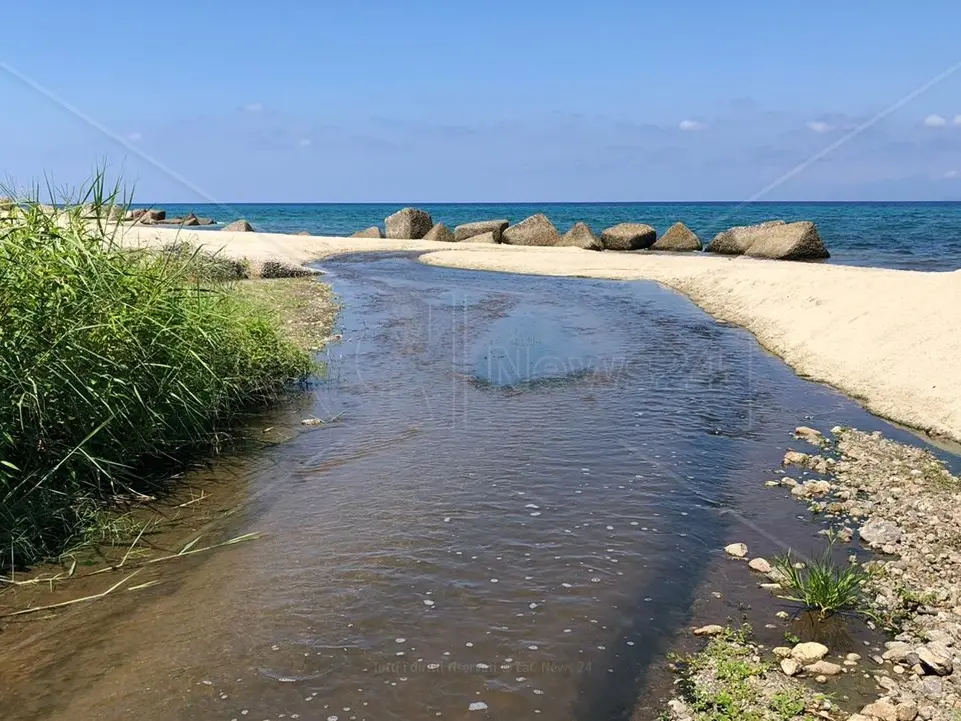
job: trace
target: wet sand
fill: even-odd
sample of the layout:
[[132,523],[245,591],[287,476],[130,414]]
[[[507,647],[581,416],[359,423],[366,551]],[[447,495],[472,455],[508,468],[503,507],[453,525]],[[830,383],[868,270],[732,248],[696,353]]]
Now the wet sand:
[[836,387],[878,415],[931,434],[961,441],[961,365],[954,360],[961,355],[961,272],[932,273],[695,255],[595,252],[569,248],[531,248],[398,240],[383,240],[229,232],[191,232],[151,228],[127,229],[125,239],[132,243],[166,243],[178,238],[199,241],[232,257],[306,263],[349,252],[404,250],[429,251],[421,258],[424,263],[459,268],[531,274],[631,280],[652,280],[680,291],[716,318],[749,329],[763,346],[780,357],[800,375]]

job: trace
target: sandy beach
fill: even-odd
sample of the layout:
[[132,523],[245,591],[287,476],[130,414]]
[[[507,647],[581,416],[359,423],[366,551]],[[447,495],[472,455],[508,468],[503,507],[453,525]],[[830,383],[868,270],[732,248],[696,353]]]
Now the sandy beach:
[[141,227],[125,229],[125,244],[165,244],[178,239],[205,245],[233,258],[246,258],[255,263],[272,260],[301,264],[353,252],[424,251],[423,263],[448,267],[515,273],[624,280],[652,280],[681,292],[714,317],[748,329],[764,347],[779,356],[800,375],[837,388],[878,415],[928,433],[961,442],[961,366],[955,361],[961,354],[961,272],[932,273],[714,256],[600,252],[568,248],[539,248],[426,241],[384,240],[236,232],[195,232]]

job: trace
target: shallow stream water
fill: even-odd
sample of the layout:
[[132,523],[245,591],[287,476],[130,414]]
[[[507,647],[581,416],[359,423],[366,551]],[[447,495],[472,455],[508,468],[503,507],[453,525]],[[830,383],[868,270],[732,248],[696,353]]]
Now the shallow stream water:
[[[817,528],[782,489],[766,489],[796,426],[848,424],[912,440],[830,389],[802,381],[740,329],[718,324],[682,297],[657,285],[478,273],[423,266],[407,254],[343,257],[324,266],[343,303],[342,342],[329,348],[329,376],[304,403],[266,418],[264,425],[292,429],[294,438],[255,457],[223,462],[238,509],[218,522],[223,536],[261,530],[265,538],[214,552],[157,573],[162,585],[73,609],[51,621],[25,621],[4,630],[18,640],[0,672],[0,719],[339,719],[574,719],[586,721],[653,717],[664,653],[691,620],[724,623],[738,608],[706,591],[763,604],[747,567],[724,558],[723,545],[745,540],[755,556],[821,548]],[[340,417],[330,426],[300,428],[299,419]]]

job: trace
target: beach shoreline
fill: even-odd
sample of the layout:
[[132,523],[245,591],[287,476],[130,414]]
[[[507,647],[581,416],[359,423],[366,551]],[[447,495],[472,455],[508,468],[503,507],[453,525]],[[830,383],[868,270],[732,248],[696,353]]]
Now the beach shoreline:
[[154,246],[185,240],[232,258],[261,262],[271,259],[293,264],[307,264],[349,253],[405,251],[421,252],[421,262],[442,267],[511,273],[618,280],[650,280],[676,290],[717,319],[749,330],[764,348],[781,358],[800,376],[838,389],[877,415],[936,437],[961,442],[961,366],[953,361],[961,355],[961,272],[924,272],[688,254],[592,252],[573,248],[537,248],[497,245],[454,244],[432,241],[329,237],[248,232],[197,232],[149,227],[125,227],[122,235],[124,244]]

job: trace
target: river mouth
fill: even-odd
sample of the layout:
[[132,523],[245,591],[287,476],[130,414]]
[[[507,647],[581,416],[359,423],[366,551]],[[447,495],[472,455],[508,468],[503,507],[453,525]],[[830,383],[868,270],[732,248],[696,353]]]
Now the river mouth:
[[[54,629],[67,647],[36,631],[50,660],[0,697],[2,718],[280,719],[544,718],[589,720],[651,718],[660,681],[651,671],[693,620],[722,624],[746,603],[777,609],[746,568],[723,557],[723,545],[740,540],[768,558],[790,546],[804,553],[824,547],[805,511],[782,490],[766,488],[797,425],[852,425],[916,442],[830,389],[801,380],[742,330],[718,324],[679,295],[651,283],[515,276],[422,266],[409,254],[347,256],[324,264],[343,303],[342,342],[328,348],[329,379],[315,389],[311,407],[279,413],[265,425],[298,428],[299,417],[341,418],[336,424],[301,432],[233,471],[246,499],[224,523],[229,533],[264,532],[264,538],[199,559],[180,581],[68,614]],[[791,625],[758,631],[771,644]],[[96,635],[78,629],[97,623]]]

